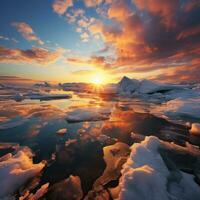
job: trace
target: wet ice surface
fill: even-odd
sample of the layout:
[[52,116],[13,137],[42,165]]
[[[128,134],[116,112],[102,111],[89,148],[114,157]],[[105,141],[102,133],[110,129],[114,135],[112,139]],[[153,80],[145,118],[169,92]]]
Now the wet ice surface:
[[[145,101],[138,98],[128,98],[111,95],[104,95],[81,93],[71,93],[61,90],[57,90],[45,89],[42,93],[56,94],[66,95],[70,94],[73,98],[50,99],[28,99],[26,98],[21,101],[16,101],[12,98],[17,90],[13,88],[0,91],[0,156],[5,156],[4,159],[12,165],[12,156],[17,156],[20,148],[29,147],[33,155],[32,159],[34,164],[44,163],[45,167],[21,182],[20,190],[10,191],[10,195],[14,195],[18,197],[30,198],[31,195],[40,196],[44,193],[42,198],[53,199],[80,199],[83,197],[86,199],[95,199],[98,195],[107,199],[112,198],[108,189],[117,186],[121,172],[121,168],[130,154],[127,147],[136,142],[141,142],[145,136],[153,135],[164,141],[173,142],[180,145],[185,146],[185,141],[189,142],[188,148],[193,152],[193,148],[190,144],[200,146],[200,137],[196,134],[190,134],[191,127],[184,124],[188,121],[193,122],[193,119],[187,117],[187,121],[183,118],[179,117],[179,123],[172,118],[167,120],[159,115],[150,114],[151,109],[155,109],[159,103]],[[193,174],[198,178],[199,174],[198,167],[187,163],[196,163],[199,157],[196,155],[185,154],[167,151],[163,154],[171,158],[178,167],[178,170]],[[23,95],[37,93],[37,90],[28,88],[22,89],[17,88],[18,92]],[[61,191],[65,191],[65,195],[59,196]],[[7,157],[7,153],[10,153],[11,158]],[[0,180],[3,177],[0,172]],[[194,122],[198,122],[195,118]],[[198,152],[198,148],[194,149]]]

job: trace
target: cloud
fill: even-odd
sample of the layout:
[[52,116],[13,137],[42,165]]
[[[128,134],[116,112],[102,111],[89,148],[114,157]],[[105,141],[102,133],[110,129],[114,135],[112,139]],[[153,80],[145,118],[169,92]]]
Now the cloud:
[[0,35],[0,40],[9,40],[9,38],[4,36]]
[[88,7],[94,7],[99,5],[104,1],[102,0],[84,0],[85,6]]
[[11,26],[14,26],[22,35],[27,41],[34,41],[38,43],[39,45],[43,45],[44,43],[34,32],[31,26],[28,24],[24,22],[15,22],[11,24],[13,25]]
[[[99,35],[105,43],[105,46],[111,46],[115,49],[112,62],[104,55],[104,59],[99,59],[98,66],[116,73],[129,72],[143,73],[147,72],[151,75],[156,70],[168,69],[177,73],[177,79],[181,73],[180,80],[187,79],[194,76],[193,72],[189,73],[190,75],[183,77],[187,67],[187,69],[196,72],[196,68],[192,64],[193,60],[199,57],[200,53],[199,44],[200,46],[200,31],[199,26],[200,14],[200,6],[197,6],[196,1],[192,1],[194,6],[190,6],[190,9],[185,9],[186,4],[188,6],[189,1],[185,1],[184,5],[179,1],[165,1],[157,0],[153,1],[149,0],[138,0],[132,1],[132,6],[125,1],[117,0],[110,3],[107,10],[107,21],[95,20],[88,28],[91,35]],[[198,67],[200,63],[197,59]],[[180,70],[182,67],[183,71]]]
[[82,42],[87,42],[89,38],[89,36],[87,32],[84,32],[80,35]]
[[145,0],[133,0],[133,2],[140,10],[150,12],[148,13],[158,15],[160,16],[163,23],[168,26],[174,25],[174,19],[173,19],[176,13],[176,9],[177,11],[180,5],[179,2],[181,1],[177,0]]
[[68,8],[73,6],[73,0],[55,0],[53,4],[52,5],[53,11],[58,14],[61,15],[62,15],[66,12]]
[[200,34],[200,25],[196,25],[198,26],[187,28],[189,29],[184,30],[179,34],[177,38],[178,40],[181,39],[182,39],[192,36],[199,34]]
[[111,5],[108,11],[108,16],[109,18],[113,18],[119,21],[123,21],[132,14],[132,13],[127,4],[126,3],[122,1],[118,1],[118,2],[111,4]]
[[93,56],[89,58],[75,57],[70,57],[65,60],[67,61],[65,62],[70,63],[74,65],[85,65],[94,67],[98,66],[100,68],[108,68],[106,67],[110,64],[106,62],[106,58],[103,56]]
[[74,9],[70,12],[72,13],[68,13],[66,14],[67,20],[69,23],[73,23],[76,22],[79,17],[82,18],[84,17],[85,10],[81,9],[78,9],[74,10]]
[[34,63],[44,65],[48,65],[48,64],[56,62],[59,59],[63,52],[63,49],[58,49],[55,51],[50,51],[46,49],[42,48],[38,48],[34,47],[31,49],[24,50],[11,48],[7,48],[3,46],[0,46],[0,62],[4,62],[5,63],[9,62],[18,63]]

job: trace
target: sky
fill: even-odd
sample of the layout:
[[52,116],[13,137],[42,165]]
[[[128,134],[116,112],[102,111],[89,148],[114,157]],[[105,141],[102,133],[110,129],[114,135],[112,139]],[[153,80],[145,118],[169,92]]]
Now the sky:
[[103,77],[105,83],[116,82],[125,75],[131,78],[142,79],[150,79],[165,82],[171,82],[175,83],[200,81],[200,0],[27,0],[1,0],[0,13],[0,80],[4,79],[40,80],[56,82],[91,82],[94,77]]

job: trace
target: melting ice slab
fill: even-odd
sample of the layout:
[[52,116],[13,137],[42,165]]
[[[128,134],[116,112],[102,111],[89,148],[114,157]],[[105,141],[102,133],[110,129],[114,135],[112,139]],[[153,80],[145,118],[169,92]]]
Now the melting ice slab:
[[110,109],[104,108],[79,108],[77,109],[76,109],[67,113],[66,121],[67,120],[69,122],[78,122],[89,121],[93,121],[108,120],[111,113]]
[[114,199],[127,200],[137,199],[138,200],[191,200],[189,199],[198,200],[200,197],[200,187],[193,181],[193,176],[176,170],[169,170],[161,156],[159,152],[159,148],[185,150],[186,148],[176,145],[172,143],[164,142],[153,136],[144,138],[146,139],[140,143],[136,143],[132,145],[131,150],[130,156],[127,161],[124,165],[122,171],[122,176],[120,180],[118,188],[117,188],[112,191]]

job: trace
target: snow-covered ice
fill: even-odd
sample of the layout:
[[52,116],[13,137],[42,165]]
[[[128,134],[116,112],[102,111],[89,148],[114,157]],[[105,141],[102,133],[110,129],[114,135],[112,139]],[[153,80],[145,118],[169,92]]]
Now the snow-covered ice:
[[[194,200],[198,200],[200,196],[200,187],[193,181],[193,176],[182,172],[177,170],[169,170],[161,156],[159,152],[159,148],[175,148],[179,149],[178,145],[175,145],[171,143],[164,142],[153,136],[145,137],[145,140],[140,143],[136,143],[132,145],[131,150],[130,156],[127,161],[123,166],[122,173],[119,184],[118,188],[112,189],[112,194],[114,199],[127,200],[137,199],[138,200],[188,200],[192,198]],[[181,149],[185,149],[184,147],[180,147]]]
[[0,198],[3,198],[7,196],[13,195],[16,190],[21,186],[29,179],[35,176],[44,168],[45,164],[41,162],[37,164],[33,164],[33,160],[32,159],[33,155],[31,151],[28,147],[24,147],[23,149],[19,150],[16,154],[12,155],[13,154],[8,154],[4,156],[0,163],[0,187],[1,185],[0,194]]

